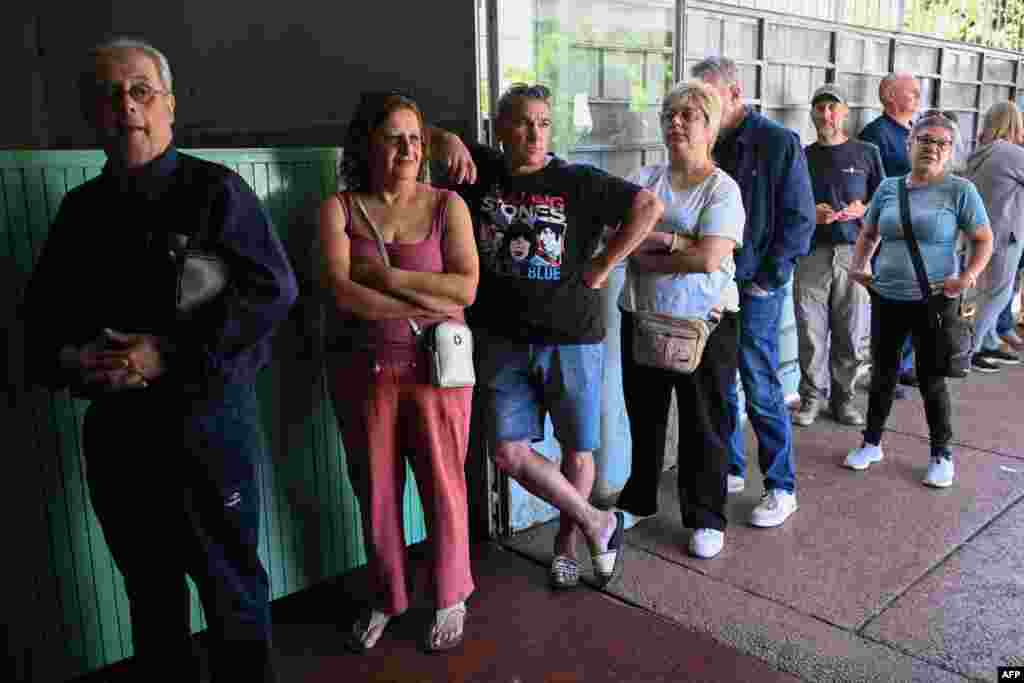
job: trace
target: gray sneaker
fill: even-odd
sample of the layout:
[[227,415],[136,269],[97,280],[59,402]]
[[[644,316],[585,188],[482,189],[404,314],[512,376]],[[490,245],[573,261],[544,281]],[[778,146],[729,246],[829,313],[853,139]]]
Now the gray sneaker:
[[802,397],[800,405],[798,409],[792,413],[792,423],[799,426],[808,426],[813,424],[821,410],[823,401],[819,399],[810,397]]
[[865,425],[865,418],[861,412],[856,408],[850,400],[836,402],[833,406],[832,411],[836,420],[842,424],[853,426]]

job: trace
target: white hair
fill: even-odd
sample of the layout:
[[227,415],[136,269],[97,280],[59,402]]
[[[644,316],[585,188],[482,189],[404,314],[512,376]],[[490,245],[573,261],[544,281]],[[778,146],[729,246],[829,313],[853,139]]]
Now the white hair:
[[735,61],[727,57],[721,56],[709,56],[699,62],[691,67],[691,76],[696,79],[705,80],[710,76],[719,80],[724,84],[738,84],[738,71]]
[[94,47],[89,54],[94,58],[107,53],[133,50],[140,51],[153,60],[157,68],[158,74],[163,86],[169,91],[173,90],[171,70],[167,59],[164,54],[150,44],[143,41],[124,37],[117,37],[104,42]]

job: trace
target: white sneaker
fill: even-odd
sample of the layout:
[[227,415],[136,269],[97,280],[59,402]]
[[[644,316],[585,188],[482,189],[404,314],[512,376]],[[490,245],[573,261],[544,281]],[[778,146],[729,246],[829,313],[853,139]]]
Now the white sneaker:
[[718,555],[724,547],[724,532],[709,528],[699,528],[694,531],[689,543],[689,550],[690,554],[696,557],[704,559],[709,559]]
[[925,476],[922,482],[928,486],[938,488],[945,488],[951,486],[954,480],[954,467],[952,458],[941,456],[932,456]]
[[846,457],[843,464],[847,468],[859,471],[865,470],[873,463],[879,462],[883,459],[884,455],[880,445],[866,444],[858,448],[851,450]]
[[729,474],[727,477],[727,490],[729,494],[742,492],[745,488],[745,478]]
[[779,489],[771,489],[763,495],[761,502],[755,507],[751,513],[750,523],[754,526],[761,527],[774,527],[783,524],[790,515],[798,509],[795,494]]

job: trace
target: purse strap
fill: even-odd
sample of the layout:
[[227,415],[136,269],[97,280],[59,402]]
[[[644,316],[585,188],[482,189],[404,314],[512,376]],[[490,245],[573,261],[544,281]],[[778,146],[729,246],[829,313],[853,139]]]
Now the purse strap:
[[910,176],[905,176],[898,181],[898,194],[902,226],[905,240],[907,242],[917,279],[925,301],[930,298],[931,290],[927,277],[925,266],[920,251],[918,243],[914,234],[910,215],[908,191],[906,183]]
[[[348,194],[355,203],[363,218],[369,226],[374,235],[377,244],[378,250],[386,266],[390,266],[390,261],[384,240],[382,234],[369,215],[360,199],[353,193]],[[422,328],[411,318],[407,318],[408,321],[414,335],[418,337],[422,332]]]

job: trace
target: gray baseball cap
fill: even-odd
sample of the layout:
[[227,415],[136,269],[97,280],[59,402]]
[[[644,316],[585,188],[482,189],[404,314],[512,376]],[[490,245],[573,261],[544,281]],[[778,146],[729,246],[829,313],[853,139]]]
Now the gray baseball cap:
[[811,101],[812,106],[819,100],[825,97],[830,98],[842,104],[847,104],[847,100],[844,92],[836,83],[826,83],[817,88],[812,96]]

